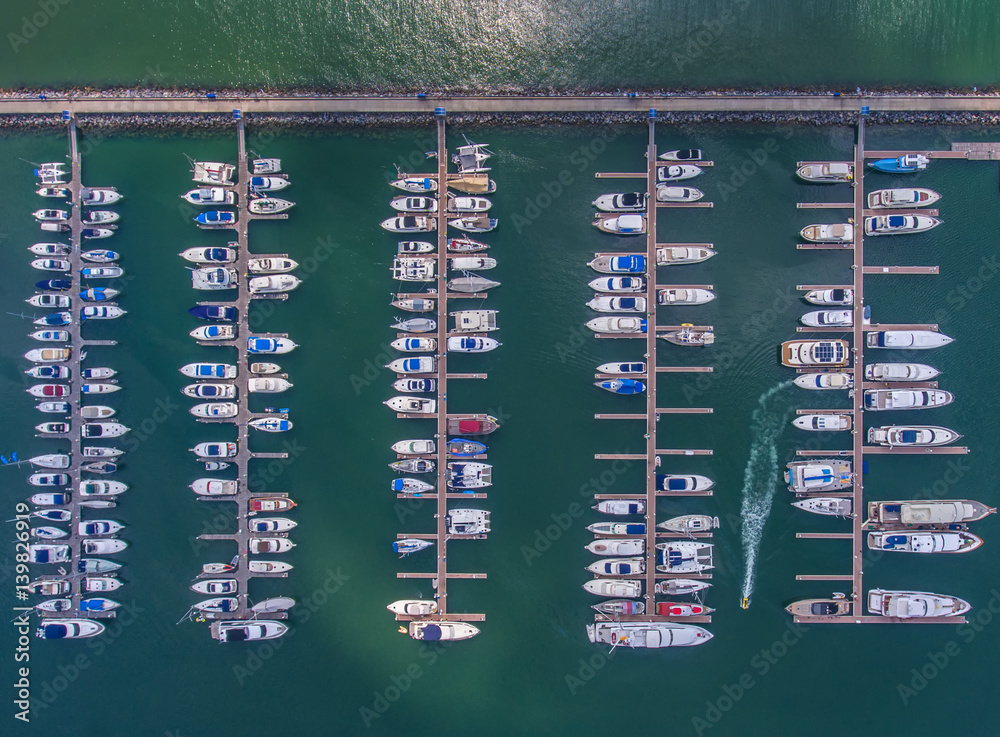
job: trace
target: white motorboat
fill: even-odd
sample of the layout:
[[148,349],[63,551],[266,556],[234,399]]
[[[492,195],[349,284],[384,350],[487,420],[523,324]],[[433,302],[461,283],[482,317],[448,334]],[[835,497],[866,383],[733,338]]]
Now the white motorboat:
[[487,270],[495,268],[497,264],[496,258],[481,256],[456,256],[454,257],[449,257],[449,268],[455,271],[472,271]]
[[712,633],[699,626],[666,622],[598,622],[586,625],[588,637],[592,643],[626,647],[633,649],[654,649],[670,647],[683,647],[703,645],[713,638]]
[[123,455],[125,451],[118,448],[95,446],[88,446],[81,449],[81,455],[86,458],[115,458]]
[[806,313],[800,318],[800,322],[804,325],[811,327],[849,327],[853,325],[853,310],[818,310]]
[[928,381],[939,375],[940,371],[933,367],[925,364],[911,363],[876,363],[865,366],[865,380],[888,382],[896,381],[917,382]]
[[715,335],[713,329],[695,329],[693,325],[686,323],[679,330],[657,333],[658,338],[679,346],[692,347],[703,347],[713,345],[715,341]]
[[278,554],[287,552],[296,546],[292,541],[287,538],[281,537],[261,537],[259,538],[250,538],[248,548],[250,554]]
[[293,207],[296,203],[284,199],[272,197],[259,197],[250,200],[248,204],[248,209],[250,213],[260,215],[273,215],[285,212]]
[[81,426],[81,438],[85,439],[89,439],[102,437],[106,438],[119,437],[130,431],[128,427],[116,422],[97,422],[93,423],[86,423]]
[[944,406],[954,402],[954,396],[949,392],[941,390],[900,390],[878,389],[864,391],[864,408],[868,411],[899,410],[917,410]]
[[852,305],[854,297],[853,293],[853,289],[820,289],[808,291],[804,296],[804,300],[817,305],[840,306]]
[[412,639],[420,641],[455,641],[469,639],[481,633],[478,628],[466,622],[448,621],[411,620],[408,626],[408,633]]
[[391,602],[386,608],[391,612],[398,615],[417,617],[432,615],[437,613],[438,609],[437,602],[432,600],[416,599],[407,599]]
[[454,331],[464,333],[492,332],[498,329],[497,320],[498,310],[463,310],[448,313],[455,320]]
[[646,300],[644,297],[622,296],[601,296],[597,295],[585,304],[593,310],[600,312],[611,313],[646,313]]
[[850,360],[849,346],[845,340],[790,340],[781,344],[781,363],[786,366],[793,367],[833,367],[846,366]]
[[387,406],[391,409],[399,413],[408,414],[434,414],[436,411],[436,400],[427,398],[399,395],[383,402]]
[[606,539],[602,538],[593,541],[584,548],[595,555],[614,556],[642,556],[645,552],[645,540],[641,538]]
[[656,189],[656,201],[667,203],[690,203],[698,201],[704,197],[704,193],[700,189],[686,187],[664,186],[658,186]]
[[913,500],[909,501],[896,501],[868,502],[868,522],[896,526],[945,526],[981,520],[998,510],[973,500]]
[[107,304],[105,305],[89,305],[82,308],[80,313],[81,317],[81,321],[88,319],[93,319],[102,320],[119,318],[128,312],[114,304]]
[[701,581],[694,579],[675,578],[658,581],[653,588],[656,594],[673,596],[684,595],[689,595],[709,588],[712,584],[705,581]]
[[402,233],[411,233],[430,232],[435,231],[437,227],[437,223],[436,219],[423,216],[404,215],[390,218],[383,220],[380,224],[382,228],[391,232]]
[[250,378],[248,381],[248,391],[252,393],[278,393],[285,392],[293,386],[292,382],[280,377],[261,377],[257,378]]
[[621,375],[646,374],[646,366],[645,362],[608,362],[600,365],[596,367],[596,373],[615,375]]
[[645,571],[645,560],[640,557],[622,557],[618,558],[613,558],[601,559],[590,564],[586,568],[587,571],[598,576],[626,576],[643,574]]
[[707,532],[720,527],[720,521],[718,517],[700,514],[689,514],[672,518],[657,524],[657,528],[667,531],[688,535],[694,533]]
[[419,257],[403,256],[394,259],[391,271],[393,278],[400,281],[413,282],[429,282],[436,281],[436,259]]
[[657,300],[659,305],[684,306],[694,306],[708,303],[716,298],[716,294],[709,290],[701,288],[666,288],[657,290]]
[[869,613],[878,616],[892,617],[902,619],[959,616],[971,610],[971,605],[960,598],[926,592],[873,589],[868,592],[867,604]]
[[594,595],[617,598],[637,598],[641,596],[643,587],[641,580],[623,579],[594,579],[583,583],[584,590]]
[[203,496],[231,496],[237,493],[239,486],[238,480],[226,479],[201,478],[195,480],[190,486],[194,493]]
[[446,243],[447,251],[454,253],[472,253],[481,252],[489,249],[489,244],[466,237],[448,238]]
[[301,283],[301,279],[291,274],[276,274],[274,275],[260,276],[251,278],[248,285],[249,291],[254,294],[275,293],[282,293],[291,291],[298,287]]
[[483,510],[462,508],[464,509],[450,509],[445,521],[447,533],[453,536],[474,537],[482,537],[491,531],[491,516],[489,511]]
[[635,192],[629,193],[621,193],[600,195],[592,204],[596,208],[604,212],[641,212],[645,210],[647,197],[645,193]]
[[69,340],[69,332],[64,330],[39,330],[29,334],[32,339],[45,342],[65,342]]
[[646,509],[644,500],[638,499],[634,500],[624,499],[603,499],[591,507],[602,514],[623,515],[644,514]]
[[36,632],[36,636],[43,639],[74,639],[94,637],[104,632],[105,626],[99,622],[89,619],[63,619],[47,618],[42,620]]
[[404,440],[396,442],[391,446],[391,450],[401,455],[417,455],[434,454],[436,446],[434,440],[426,439],[414,439],[412,440]]
[[804,227],[799,233],[805,241],[820,243],[852,243],[854,239],[854,226],[851,222],[841,224],[815,224]]
[[253,192],[270,192],[282,190],[291,184],[290,180],[283,175],[277,176],[255,176],[250,177],[249,186],[249,190]]
[[37,294],[24,301],[32,306],[42,308],[68,308],[70,305],[70,297],[66,295],[48,294]]
[[114,187],[103,187],[99,188],[82,188],[80,193],[81,199],[82,206],[108,205],[114,204],[123,199],[123,195],[117,191]]
[[438,187],[436,179],[427,177],[414,176],[395,180],[390,182],[390,186],[409,192],[433,192],[437,191]]
[[120,214],[110,210],[93,210],[84,213],[81,220],[84,225],[100,225],[117,222],[120,218]]
[[85,522],[79,522],[77,526],[78,534],[87,537],[94,536],[113,535],[124,529],[124,525],[114,520],[94,520]]
[[235,417],[239,411],[239,407],[236,403],[226,402],[213,402],[211,403],[201,403],[194,406],[189,409],[190,413],[197,417],[209,419],[226,419]]
[[596,215],[594,220],[593,225],[603,232],[616,235],[640,235],[646,233],[646,220],[644,215],[640,214],[624,214],[615,216],[601,215]]
[[35,426],[35,429],[40,433],[44,435],[51,434],[59,434],[68,433],[70,426],[68,422],[46,422]]
[[35,219],[41,222],[64,222],[69,220],[69,212],[65,210],[55,209],[43,209],[35,210],[32,214]]
[[71,370],[68,366],[54,365],[37,365],[25,370],[24,374],[37,379],[60,380],[69,378],[71,374]]
[[237,330],[235,325],[207,325],[196,328],[188,333],[197,340],[210,341],[233,340],[237,335]]
[[389,204],[396,211],[407,213],[436,213],[438,208],[438,202],[435,197],[421,196],[402,195],[392,199]]
[[946,445],[961,439],[962,435],[950,429],[938,426],[920,425],[897,425],[893,426],[869,427],[867,438],[870,443],[894,447],[929,447]]
[[589,282],[588,286],[596,292],[619,294],[638,293],[645,291],[645,281],[642,277],[629,276],[625,277],[599,277]]
[[433,357],[419,357],[415,358],[404,358],[396,359],[385,365],[387,369],[401,375],[434,373],[436,370],[436,359]]
[[697,492],[704,492],[714,488],[715,482],[711,479],[703,475],[691,474],[686,475],[678,474],[656,474],[656,488],[661,491],[682,494]]
[[231,178],[235,170],[235,166],[219,162],[203,162],[193,161],[192,166],[193,182],[213,185],[217,184],[226,185],[232,184]]
[[703,157],[703,153],[701,149],[679,149],[665,152],[659,155],[657,159],[665,161],[700,161]]
[[251,533],[261,533],[274,532],[278,533],[287,532],[291,530],[297,526],[297,522],[287,518],[279,517],[266,518],[260,517],[248,521],[248,528]]
[[930,330],[899,330],[895,331],[871,331],[866,334],[866,345],[871,348],[882,348],[906,350],[921,350],[941,347],[953,341],[951,337],[939,332]]
[[713,553],[713,545],[696,541],[670,541],[656,544],[656,548],[659,552],[656,570],[663,573],[678,574],[699,573],[714,568]]
[[487,212],[492,208],[492,203],[489,199],[482,197],[449,195],[446,208],[448,212],[460,214],[481,213]]
[[240,286],[236,269],[225,267],[204,267],[191,270],[192,288],[196,290],[219,290],[232,289]]
[[69,484],[71,480],[69,475],[60,473],[53,474],[49,473],[34,473],[29,476],[27,480],[29,484],[36,487],[59,486],[65,486]]
[[850,487],[854,481],[850,461],[841,459],[811,459],[800,461],[793,461],[786,464],[786,470],[784,474],[784,480],[791,492],[798,493],[817,493],[841,490]]
[[290,420],[272,417],[270,418],[258,418],[251,420],[247,423],[249,427],[261,431],[274,433],[290,431],[294,425]]
[[116,481],[101,480],[97,481],[91,480],[80,481],[78,487],[78,491],[81,496],[116,496],[125,492],[129,488],[126,484]]
[[665,246],[656,248],[656,266],[665,266],[683,265],[703,262],[716,255],[716,251],[709,247],[701,246]]
[[231,205],[235,203],[236,199],[236,195],[234,191],[221,187],[206,187],[191,190],[180,196],[186,201],[194,205],[204,206],[215,205]]
[[237,377],[238,368],[236,365],[228,364],[202,363],[192,363],[184,366],[179,369],[180,373],[186,377],[198,379],[228,379]]
[[390,489],[395,492],[406,495],[420,495],[434,490],[434,485],[421,480],[412,478],[399,478],[390,481]]
[[52,469],[61,469],[68,468],[70,463],[70,456],[67,454],[48,454],[31,457],[27,460],[31,465],[43,468]]
[[792,506],[811,513],[828,516],[847,517],[851,516],[852,512],[852,500],[848,497],[809,497],[793,502]]
[[109,406],[101,405],[88,405],[80,408],[80,413],[82,418],[88,420],[94,420],[105,419],[115,415],[117,411]]
[[116,578],[108,576],[88,576],[83,579],[82,586],[83,591],[90,593],[101,593],[115,591],[125,584]]
[[[411,338],[398,338],[390,343],[390,347],[399,351],[411,353],[423,353],[436,351],[437,347],[437,342],[436,338],[416,337]],[[410,372],[397,371],[397,373],[408,373]]]
[[660,166],[656,168],[656,179],[658,183],[681,181],[697,177],[704,172],[700,167],[693,165],[682,164],[676,165]]
[[814,183],[849,183],[854,179],[853,165],[842,162],[819,162],[800,165],[795,173],[800,179]]
[[30,262],[30,266],[38,270],[58,272],[68,272],[70,269],[70,261],[63,259],[35,259]]
[[645,255],[637,254],[626,254],[622,255],[598,255],[588,263],[591,268],[601,273],[614,274],[642,274],[646,269]]
[[258,158],[252,160],[252,173],[256,175],[278,174],[281,170],[281,158]]
[[250,364],[250,373],[266,375],[280,372],[281,368],[279,364],[267,362],[255,362]]
[[888,209],[899,208],[910,209],[930,206],[938,201],[942,195],[932,190],[923,188],[895,188],[874,191],[868,194],[868,208],[873,209]]
[[894,530],[890,531],[873,531],[868,533],[867,542],[869,549],[890,552],[899,552],[925,554],[940,553],[949,553],[953,554],[970,552],[983,544],[982,538],[964,531],[911,531]]
[[208,595],[223,595],[234,594],[238,592],[238,581],[234,579],[203,579],[190,586],[190,589],[198,593]]
[[794,379],[794,384],[801,388],[815,390],[837,390],[852,389],[854,385],[854,379],[853,374],[841,372],[808,372],[801,374]]
[[844,431],[852,429],[852,418],[850,414],[839,414],[831,413],[829,414],[807,414],[801,415],[792,421],[792,425],[802,430],[826,432]]
[[907,234],[925,232],[939,225],[942,221],[937,218],[925,215],[888,215],[869,217],[865,219],[865,235],[872,236]]
[[81,253],[81,259],[93,263],[112,263],[118,260],[119,256],[117,252],[105,249],[94,249]]
[[190,262],[199,264],[212,263],[221,263],[226,264],[235,262],[237,256],[237,252],[235,248],[223,247],[192,247],[180,253],[181,257]]
[[483,277],[477,274],[470,275],[450,279],[447,284],[448,290],[466,293],[474,293],[483,292],[493,288],[499,286],[500,282]]
[[435,244],[428,241],[421,241],[408,240],[397,242],[397,253],[402,254],[424,254],[433,252],[437,250]]
[[39,256],[68,256],[70,252],[70,246],[60,243],[35,243],[27,248],[33,254]]
[[67,361],[71,356],[71,348],[46,348],[32,349],[25,353],[25,358],[34,363],[58,363]]
[[258,573],[275,574],[286,573],[294,567],[291,563],[276,561],[269,561],[253,560],[248,562],[248,570],[253,573]]
[[289,353],[299,346],[288,337],[269,337],[252,335],[247,337],[247,348],[248,352],[255,355],[266,354],[280,355]]
[[235,384],[229,383],[198,383],[185,386],[181,391],[186,396],[199,399],[211,399],[215,400],[234,399],[237,393]]
[[41,402],[36,405],[36,409],[44,413],[70,414],[70,406],[69,402],[59,401],[53,401],[51,402]]
[[81,552],[85,555],[111,555],[120,552],[128,547],[128,542],[117,539],[85,539],[81,541]]
[[274,274],[290,272],[299,266],[298,262],[292,259],[284,257],[261,257],[259,258],[253,258],[248,261],[248,271],[252,274]]
[[204,442],[198,444],[190,450],[200,459],[207,459],[229,458],[237,456],[237,443],[233,442]]
[[71,199],[71,194],[69,189],[65,187],[44,186],[36,189],[36,194],[43,197],[52,198]]
[[645,523],[613,522],[599,522],[587,526],[587,530],[595,534],[613,536],[624,536],[643,535],[647,532]]
[[645,318],[631,317],[605,316],[592,319],[585,324],[591,330],[597,333],[620,334],[640,334],[646,332],[647,324]]
[[454,336],[447,339],[446,347],[449,352],[464,353],[480,353],[489,352],[494,350],[503,344],[495,339],[487,337],[474,337]]

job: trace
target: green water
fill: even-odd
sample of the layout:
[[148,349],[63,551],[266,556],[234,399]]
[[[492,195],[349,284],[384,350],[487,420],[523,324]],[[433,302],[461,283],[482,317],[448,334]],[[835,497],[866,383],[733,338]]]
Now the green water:
[[[720,255],[700,265],[660,273],[662,280],[715,285],[717,301],[660,317],[715,325],[719,342],[705,352],[660,346],[661,363],[717,366],[707,385],[683,373],[659,378],[663,405],[715,407],[714,415],[664,417],[658,446],[715,449],[712,457],[664,458],[665,469],[711,475],[719,485],[711,499],[661,500],[657,517],[701,511],[719,515],[710,644],[695,649],[613,653],[586,642],[593,598],[582,590],[592,512],[571,516],[596,482],[633,492],[642,484],[638,465],[612,476],[594,452],[637,452],[644,441],[639,423],[595,421],[592,413],[634,411],[637,402],[592,388],[593,366],[608,360],[640,360],[640,345],[585,335],[591,254],[625,245],[591,228],[592,199],[620,185],[593,179],[593,172],[642,168],[646,129],[540,128],[462,130],[492,146],[499,230],[489,235],[502,283],[487,302],[500,313],[502,349],[480,357],[454,357],[454,371],[485,370],[490,378],[451,385],[449,409],[497,414],[505,426],[488,439],[495,480],[488,499],[494,530],[487,541],[449,545],[451,570],[488,573],[488,580],[449,583],[450,609],[488,614],[481,636],[450,648],[425,648],[399,633],[384,604],[399,598],[432,595],[427,582],[396,580],[398,570],[428,570],[431,557],[397,561],[388,548],[396,533],[431,530],[430,505],[401,521],[387,487],[390,442],[422,435],[419,422],[396,421],[380,403],[392,394],[384,344],[392,339],[389,272],[395,239],[377,227],[389,210],[391,164],[428,149],[427,130],[273,136],[249,126],[250,148],[282,159],[297,206],[287,222],[253,224],[249,237],[253,252],[285,252],[302,263],[303,286],[270,314],[253,307],[261,328],[288,333],[301,347],[281,361],[296,386],[279,401],[293,410],[292,461],[269,471],[268,489],[289,491],[299,503],[289,579],[253,583],[254,599],[285,593],[303,601],[280,648],[220,647],[202,625],[174,625],[197,596],[186,588],[202,562],[230,559],[232,547],[220,542],[198,550],[195,535],[231,528],[219,505],[199,503],[186,487],[199,473],[187,450],[197,441],[232,438],[232,431],[198,424],[187,414],[179,365],[222,357],[227,349],[198,348],[186,334],[197,324],[184,311],[196,301],[178,251],[227,239],[194,229],[177,196],[190,187],[185,153],[201,159],[235,160],[235,134],[207,137],[83,136],[85,183],[117,186],[125,195],[122,226],[112,242],[131,278],[121,301],[129,315],[88,334],[119,339],[119,347],[94,349],[92,365],[115,365],[125,390],[109,399],[133,430],[121,478],[132,487],[110,516],[128,523],[123,587],[114,598],[142,610],[121,618],[102,641],[31,644],[33,698],[55,700],[37,711],[29,728],[3,715],[3,735],[211,735],[236,728],[278,734],[592,734],[623,728],[659,729],[682,735],[764,735],[780,728],[829,735],[847,714],[870,730],[972,728],[999,715],[994,702],[944,710],[981,692],[1000,650],[995,628],[842,626],[791,631],[783,606],[797,598],[828,593],[840,584],[794,582],[795,574],[850,571],[844,542],[795,540],[795,532],[846,529],[846,524],[797,513],[779,487],[762,533],[752,607],[737,608],[745,575],[740,517],[746,465],[752,453],[770,453],[761,423],[796,406],[837,406],[844,398],[779,389],[753,420],[759,397],[792,376],[777,364],[777,343],[790,337],[805,306],[793,289],[798,283],[838,283],[849,278],[849,255],[794,249],[800,227],[836,214],[795,210],[795,201],[844,199],[847,188],[806,187],[792,176],[796,160],[849,157],[854,133],[844,128],[660,127],[660,148],[701,145],[717,163],[698,182],[715,209],[663,211],[661,240],[713,242]],[[941,386],[957,395],[955,404],[911,420],[955,427],[974,451],[968,458],[871,458],[866,490],[871,498],[898,498],[930,487],[957,461],[961,478],[938,492],[995,504],[997,414],[991,368],[1000,358],[991,330],[1000,301],[995,278],[997,165],[936,160],[929,170],[905,181],[940,190],[943,225],[929,234],[869,243],[869,263],[939,264],[940,276],[869,277],[865,287],[877,321],[934,321],[957,342],[925,358],[942,370]],[[0,282],[3,311],[20,312],[38,277],[23,248],[40,239],[28,213],[39,206],[26,160],[55,160],[66,154],[64,135],[23,135],[0,139],[7,277]],[[975,525],[989,545],[967,556],[897,557],[866,563],[866,585],[937,590],[968,598],[986,617],[992,594],[994,519]],[[24,390],[28,322],[7,315],[0,358],[0,451],[30,457],[54,446],[31,436],[39,417]],[[949,140],[996,139],[996,130],[870,129],[869,147],[946,146]],[[905,705],[896,689],[951,641],[952,662]],[[789,426],[775,434],[774,451],[781,464],[810,438]],[[6,509],[27,495],[24,470],[4,469]],[[0,627],[0,673],[14,683],[14,632]],[[282,437],[254,437],[254,449],[281,449]],[[771,491],[754,472],[747,492],[764,498]],[[14,606],[9,574],[0,588],[0,605]],[[865,187],[891,186],[893,177],[869,174]],[[847,447],[845,438],[823,439],[824,447]]]
[[326,88],[468,86],[483,88],[524,87],[663,88],[766,87],[816,85],[849,89],[893,85],[909,87],[995,85],[1000,79],[995,4],[986,0],[852,0],[848,1],[716,0],[694,3],[672,0],[612,1],[522,0],[499,2],[440,0],[315,1],[273,0],[265,5],[247,0],[104,0],[99,3],[64,0],[10,0],[6,2],[0,86],[157,84],[165,86],[321,86]]

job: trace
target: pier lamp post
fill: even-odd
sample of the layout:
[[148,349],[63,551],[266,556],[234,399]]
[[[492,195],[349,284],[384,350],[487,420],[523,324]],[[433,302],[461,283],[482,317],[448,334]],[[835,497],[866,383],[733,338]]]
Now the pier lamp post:
[[446,116],[446,108],[442,107],[435,107],[434,111],[435,117],[442,118]]
[[650,120],[655,120],[657,117],[657,111],[654,107],[649,110],[648,116]]

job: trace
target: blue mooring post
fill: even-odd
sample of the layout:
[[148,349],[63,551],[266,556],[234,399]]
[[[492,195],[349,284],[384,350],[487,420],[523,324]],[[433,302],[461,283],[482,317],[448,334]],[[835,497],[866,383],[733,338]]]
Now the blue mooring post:
[[657,111],[654,107],[649,110],[648,116],[650,120],[655,120],[657,117]]
[[434,111],[435,117],[445,117],[446,113],[446,108],[442,107],[435,107]]
[[232,116],[233,120],[240,120],[242,116],[241,114],[241,110],[239,109],[234,109],[232,112]]
[[865,116],[869,115],[870,111],[870,107],[866,105],[861,107],[861,115]]
[[61,115],[62,121],[66,122],[70,121],[72,116],[71,115],[70,111],[66,110],[63,110]]

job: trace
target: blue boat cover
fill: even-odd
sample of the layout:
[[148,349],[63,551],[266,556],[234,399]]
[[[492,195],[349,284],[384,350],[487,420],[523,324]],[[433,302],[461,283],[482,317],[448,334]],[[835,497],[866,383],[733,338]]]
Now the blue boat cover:
[[627,564],[620,564],[619,567],[618,573],[622,575],[628,575],[632,573],[632,569],[631,565]]
[[439,626],[434,624],[426,624],[422,630],[422,640],[431,640],[436,641],[441,639],[442,632]]
[[626,534],[645,534],[645,523],[631,523],[626,525]]
[[907,541],[907,537],[904,535],[890,535],[885,538],[885,542],[884,547],[887,548],[892,547],[898,545],[905,545]]
[[888,226],[892,228],[902,227],[905,222],[905,216],[895,215],[887,217]]
[[886,511],[891,512],[901,512],[901,504],[885,504],[884,507]]
[[88,611],[103,611],[107,600],[99,598],[95,598],[93,599],[85,599],[80,601],[79,608],[81,612]]
[[832,292],[832,300],[840,302],[844,300],[846,295],[844,289],[833,289]]
[[42,628],[43,634],[43,639],[58,639],[65,638],[68,633],[68,629],[65,625],[59,624],[47,624]]
[[914,430],[904,430],[901,434],[901,441],[904,443],[912,443],[916,442],[918,433]]
[[208,256],[209,260],[218,261],[222,261],[227,259],[226,249],[222,248],[211,248],[208,252]]
[[636,309],[636,299],[633,297],[624,297],[620,299],[620,304],[621,308],[626,309]]
[[49,562],[49,550],[35,550],[34,561],[38,563],[45,563]]
[[677,477],[671,478],[663,474],[657,474],[657,487],[663,490],[672,491],[680,491],[685,489],[687,484],[684,478],[679,478]]
[[404,479],[394,479],[391,483],[391,490],[394,491],[400,492],[404,490]]

